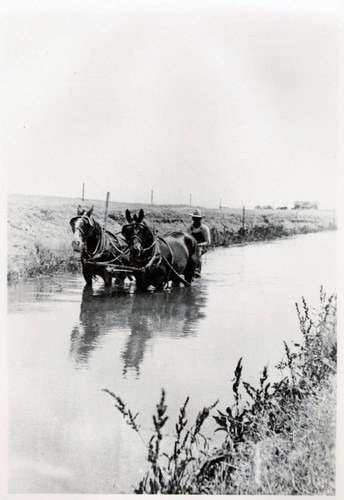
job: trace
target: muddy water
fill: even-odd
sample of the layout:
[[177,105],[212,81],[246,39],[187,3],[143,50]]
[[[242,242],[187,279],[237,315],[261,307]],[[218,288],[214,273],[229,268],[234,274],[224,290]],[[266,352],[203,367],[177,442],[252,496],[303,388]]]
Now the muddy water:
[[[17,493],[130,493],[145,471],[145,449],[139,436],[127,427],[121,416],[114,407],[112,398],[101,389],[106,388],[120,396],[134,412],[140,411],[139,421],[143,438],[148,440],[152,426],[152,416],[162,388],[166,389],[166,400],[170,417],[168,432],[173,433],[174,417],[188,395],[190,421],[202,407],[220,399],[219,409],[224,409],[230,402],[230,383],[238,358],[243,357],[244,379],[255,384],[264,365],[268,365],[271,376],[277,375],[274,366],[283,357],[283,341],[299,340],[300,336],[294,303],[304,296],[310,304],[317,305],[321,284],[332,294],[336,286],[335,233],[321,233],[267,243],[219,250],[206,254],[202,278],[191,287],[162,292],[133,295],[128,291],[106,290],[98,282],[92,292],[85,291],[82,277],[69,275],[35,281],[9,288],[8,341],[9,383],[9,492]],[[212,429],[210,421],[206,432]]]

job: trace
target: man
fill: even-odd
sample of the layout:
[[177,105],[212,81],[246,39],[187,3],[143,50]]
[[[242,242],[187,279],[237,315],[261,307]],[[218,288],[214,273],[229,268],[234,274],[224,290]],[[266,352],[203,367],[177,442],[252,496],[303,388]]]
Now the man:
[[211,243],[211,238],[209,229],[206,225],[202,223],[202,214],[200,210],[196,209],[192,215],[191,213],[193,223],[187,228],[187,232],[195,238],[198,243],[199,247],[199,264],[196,269],[195,273],[195,277],[199,277],[201,273],[201,266],[202,268],[201,257],[202,255],[207,252],[208,248]]

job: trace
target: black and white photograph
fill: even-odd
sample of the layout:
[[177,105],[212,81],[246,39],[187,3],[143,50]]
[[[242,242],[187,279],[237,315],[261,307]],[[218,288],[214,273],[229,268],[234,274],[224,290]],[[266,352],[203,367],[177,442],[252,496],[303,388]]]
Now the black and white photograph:
[[342,253],[339,239],[341,220],[341,143],[340,139],[342,2],[335,0],[4,0],[0,4],[2,80],[1,173],[2,250],[1,380],[0,498],[45,498],[114,495],[199,495],[343,498],[342,367],[337,358],[341,321],[337,317]]

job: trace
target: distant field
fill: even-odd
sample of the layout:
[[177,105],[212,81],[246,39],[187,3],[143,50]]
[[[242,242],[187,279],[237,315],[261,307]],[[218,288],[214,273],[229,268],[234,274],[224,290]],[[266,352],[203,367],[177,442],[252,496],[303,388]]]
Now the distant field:
[[[105,201],[91,200],[81,203],[80,199],[37,196],[11,195],[8,198],[8,277],[10,281],[37,275],[55,272],[62,270],[76,270],[78,266],[78,258],[74,256],[71,246],[72,233],[68,222],[77,212],[78,205],[94,206],[94,217],[101,222],[104,222]],[[251,241],[264,240],[296,234],[334,229],[333,211],[323,210],[246,210],[245,219],[245,232],[242,231],[243,221],[242,210],[229,208],[213,209],[198,207],[202,209],[204,220],[211,230],[214,246],[237,244]],[[125,221],[125,209],[136,210],[143,207],[146,215],[146,221],[161,235],[173,229],[183,230],[191,221],[190,213],[196,208],[185,205],[156,205],[110,202],[107,223],[107,228],[114,232],[118,232]]]

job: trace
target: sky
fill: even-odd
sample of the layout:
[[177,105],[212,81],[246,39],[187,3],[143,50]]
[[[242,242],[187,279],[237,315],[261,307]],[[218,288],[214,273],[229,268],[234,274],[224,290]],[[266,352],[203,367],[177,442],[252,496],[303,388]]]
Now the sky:
[[249,208],[257,205],[290,206],[297,200],[318,201],[322,208],[335,208],[338,178],[339,118],[339,4],[333,0],[182,0],[128,0],[62,0],[58,1],[3,0],[0,9],[3,118],[1,128],[1,162],[6,192],[71,197],[81,197],[84,182],[86,199],[105,199],[108,190],[112,201],[150,203],[152,190],[154,203],[189,204],[207,207],[241,207],[242,203]]

